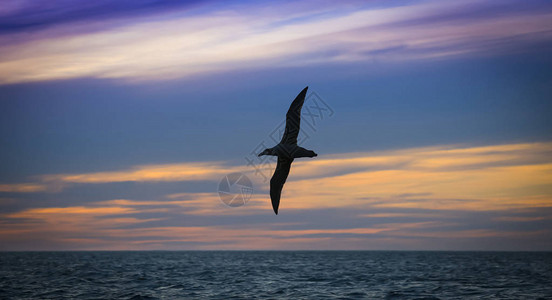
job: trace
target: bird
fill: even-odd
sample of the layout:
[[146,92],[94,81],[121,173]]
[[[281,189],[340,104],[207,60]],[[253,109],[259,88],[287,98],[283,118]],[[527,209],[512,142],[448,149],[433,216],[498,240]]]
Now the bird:
[[311,150],[298,146],[297,139],[300,130],[301,112],[302,108],[308,88],[308,86],[302,90],[292,102],[286,115],[286,121],[285,130],[281,140],[276,146],[264,150],[258,154],[259,157],[264,155],[277,156],[277,165],[273,175],[270,181],[270,196],[273,209],[277,216],[279,207],[282,190],[290,171],[291,165],[295,158],[310,157],[316,157],[318,154]]

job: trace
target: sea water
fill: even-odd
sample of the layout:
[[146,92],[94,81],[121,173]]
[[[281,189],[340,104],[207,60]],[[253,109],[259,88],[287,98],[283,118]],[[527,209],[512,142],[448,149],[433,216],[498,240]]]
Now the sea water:
[[142,252],[0,252],[0,299],[7,299],[248,299],[252,298],[293,299],[538,299],[552,299],[552,252],[423,252],[389,251],[146,251]]

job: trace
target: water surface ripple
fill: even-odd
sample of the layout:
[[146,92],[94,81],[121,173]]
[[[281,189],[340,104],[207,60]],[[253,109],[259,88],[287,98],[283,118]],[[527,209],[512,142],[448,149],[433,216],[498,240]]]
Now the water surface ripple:
[[284,299],[508,299],[552,299],[552,252],[405,252],[383,251],[184,251],[176,252],[153,251],[145,252],[0,252],[0,299],[190,299],[203,298],[224,299],[263,298]]

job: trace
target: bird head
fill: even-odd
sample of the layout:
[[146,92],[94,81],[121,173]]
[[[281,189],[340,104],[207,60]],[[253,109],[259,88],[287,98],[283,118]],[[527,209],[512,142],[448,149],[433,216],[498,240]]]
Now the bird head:
[[270,149],[266,149],[264,150],[260,153],[258,155],[259,157],[263,155],[272,155],[272,150]]

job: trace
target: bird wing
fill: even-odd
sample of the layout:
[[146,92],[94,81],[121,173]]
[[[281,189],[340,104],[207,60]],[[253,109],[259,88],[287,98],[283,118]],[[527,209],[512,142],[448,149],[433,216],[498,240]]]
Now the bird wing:
[[289,174],[291,165],[294,159],[282,158],[278,157],[277,165],[274,173],[270,181],[270,195],[273,208],[274,211],[277,215],[280,201],[281,192],[285,182]]
[[292,103],[286,115],[286,125],[284,133],[282,139],[280,143],[285,144],[297,144],[297,139],[300,129],[301,111],[305,98],[308,86],[299,93]]

